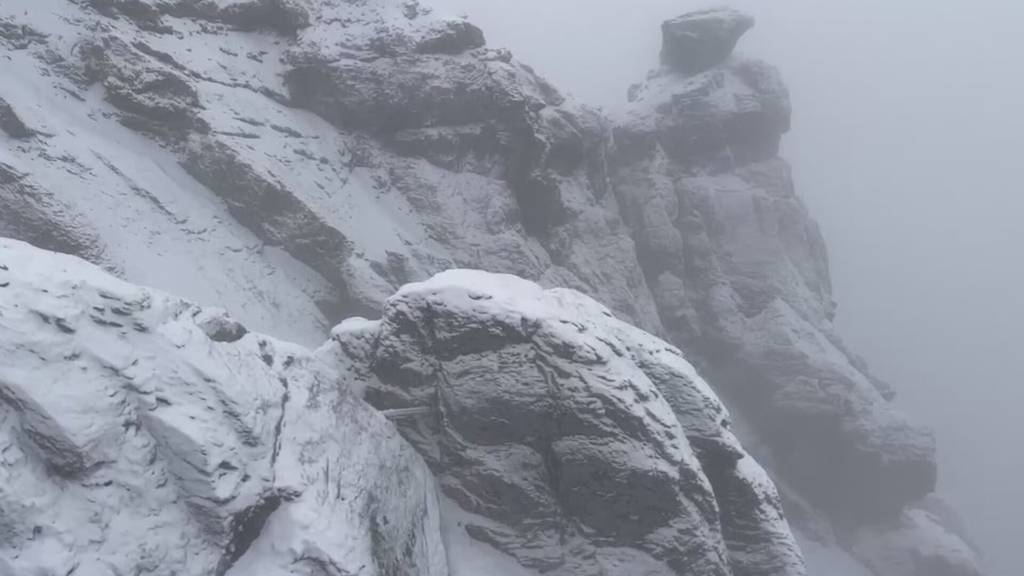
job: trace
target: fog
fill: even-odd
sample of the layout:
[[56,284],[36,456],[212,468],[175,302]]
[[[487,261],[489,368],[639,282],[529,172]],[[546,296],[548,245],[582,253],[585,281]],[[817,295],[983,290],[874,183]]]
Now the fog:
[[[765,58],[781,68],[793,93],[794,129],[785,141],[785,156],[793,163],[799,189],[823,227],[831,250],[841,332],[901,394],[901,405],[937,430],[940,446],[940,491],[963,512],[994,576],[1019,575],[1015,548],[1023,535],[1024,502],[1019,489],[1024,470],[1019,442],[1024,433],[1019,411],[1024,402],[1024,276],[1021,171],[1024,149],[1024,81],[1020,72],[1024,38],[1018,31],[1024,8],[1018,0],[771,0],[732,2],[758,16],[758,26],[742,41],[740,50]],[[577,98],[613,109],[622,105],[626,88],[657,62],[660,21],[706,3],[675,0],[433,0],[447,10],[467,14],[487,32],[491,45],[505,46]]]

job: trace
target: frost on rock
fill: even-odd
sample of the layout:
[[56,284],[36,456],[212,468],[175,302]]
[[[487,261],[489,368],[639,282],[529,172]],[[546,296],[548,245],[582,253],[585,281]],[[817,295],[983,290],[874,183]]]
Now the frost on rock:
[[339,385],[339,375],[300,347],[249,333],[218,311],[210,311],[162,293],[129,285],[76,258],[46,252],[3,238],[0,247],[0,467],[0,574],[167,574],[196,575],[393,574],[398,565],[409,575],[438,576],[447,575],[433,478],[422,461],[384,418]]
[[621,321],[594,300],[568,289],[547,290],[516,277],[471,271],[449,271],[422,283],[408,285],[387,301],[382,321],[345,323],[335,330],[333,342],[318,352],[338,364],[372,367],[357,376],[368,400],[380,409],[427,408],[427,414],[400,420],[402,433],[424,456],[438,476],[443,494],[476,519],[465,520],[465,530],[473,539],[492,545],[532,569],[551,574],[636,573],[674,575],[804,575],[803,562],[784,518],[776,488],[729,431],[729,413],[676,348]]

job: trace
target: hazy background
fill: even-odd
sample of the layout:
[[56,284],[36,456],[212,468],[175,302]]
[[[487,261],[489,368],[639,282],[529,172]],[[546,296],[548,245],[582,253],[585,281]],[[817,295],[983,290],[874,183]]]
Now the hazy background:
[[[1020,182],[1024,159],[1024,38],[1020,32],[1024,3],[1017,0],[741,0],[731,3],[758,16],[758,25],[741,44],[741,49],[780,66],[794,95],[794,130],[785,140],[785,156],[793,163],[799,189],[824,229],[831,251],[842,333],[901,394],[900,404],[939,432],[941,491],[963,512],[994,576],[1019,576],[1024,528],[1024,417],[1024,223],[1024,194]],[[426,0],[448,11],[467,14],[486,31],[491,46],[505,46],[577,98],[613,109],[622,105],[626,88],[657,63],[661,20],[708,3],[688,0]]]

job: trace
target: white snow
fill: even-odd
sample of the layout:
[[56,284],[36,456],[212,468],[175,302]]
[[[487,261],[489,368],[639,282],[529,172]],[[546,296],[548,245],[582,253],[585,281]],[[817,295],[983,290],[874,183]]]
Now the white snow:
[[[77,258],[42,251],[20,242],[0,238],[0,386],[0,511],[5,536],[0,542],[0,574],[99,574],[144,572],[205,576],[235,565],[229,574],[275,574],[316,573],[316,562],[335,566],[344,573],[381,574],[381,565],[400,563],[417,576],[447,575],[434,481],[424,462],[382,416],[339,384],[340,373],[315,359],[307,349],[250,333],[235,342],[213,341],[203,328],[216,313],[163,293],[128,284]],[[256,539],[250,548],[243,527]]]

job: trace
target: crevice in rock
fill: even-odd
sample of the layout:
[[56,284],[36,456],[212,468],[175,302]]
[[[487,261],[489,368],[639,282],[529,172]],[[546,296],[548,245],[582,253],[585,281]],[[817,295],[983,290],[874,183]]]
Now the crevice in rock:
[[287,412],[290,395],[289,380],[285,377],[280,377],[279,381],[283,388],[281,399],[280,414],[274,429],[274,438],[273,449],[271,457],[271,470],[276,472],[276,463],[279,456],[282,444],[282,435]]
[[230,539],[225,549],[225,554],[219,563],[216,572],[216,576],[222,576],[230,570],[240,558],[241,559],[261,534],[268,519],[280,506],[283,500],[282,495],[274,493],[263,497],[258,503],[244,510],[232,518],[230,529]]

